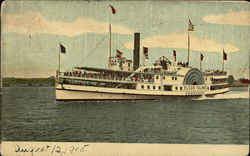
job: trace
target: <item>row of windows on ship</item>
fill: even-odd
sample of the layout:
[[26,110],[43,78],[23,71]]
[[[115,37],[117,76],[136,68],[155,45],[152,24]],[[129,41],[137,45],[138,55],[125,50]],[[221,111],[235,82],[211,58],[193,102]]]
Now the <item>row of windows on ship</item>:
[[[172,85],[165,85],[164,88],[165,91],[172,91]],[[142,85],[141,84],[141,89],[151,89],[150,85],[144,85],[146,86]],[[176,85],[175,90],[183,90],[183,87],[181,86],[177,86]],[[152,88],[154,91],[157,87],[156,86],[152,86]],[[161,86],[158,86],[158,90],[161,90]]]
[[[226,88],[229,86],[225,85],[221,85],[219,86],[211,86],[211,90],[214,90]],[[168,91],[172,91],[172,85],[165,85],[164,88],[164,90]],[[146,86],[142,85],[141,84],[141,89],[151,89],[150,85],[144,85]],[[181,86],[175,86],[175,90],[183,90],[185,89]],[[152,86],[152,89],[155,90],[156,88],[156,86]],[[161,86],[158,86],[158,90],[161,90]],[[206,88],[209,89],[209,87]]]
[[[177,77],[172,77],[172,80],[177,80]],[[156,79],[159,79],[159,76],[156,76]],[[163,76],[162,79],[165,80],[165,76]]]
[[[144,85],[141,85],[141,89],[148,89],[150,89],[150,85],[147,85],[147,88],[146,87],[146,85],[144,88]],[[157,86],[152,86],[152,90],[153,88],[155,91],[156,87]],[[161,90],[161,86],[158,86],[158,90]]]
[[[125,61],[113,60],[111,60],[111,63],[114,64],[119,63],[123,63],[124,65]],[[127,60],[128,64],[128,67],[132,66],[131,65],[130,61],[131,62],[130,60]]]

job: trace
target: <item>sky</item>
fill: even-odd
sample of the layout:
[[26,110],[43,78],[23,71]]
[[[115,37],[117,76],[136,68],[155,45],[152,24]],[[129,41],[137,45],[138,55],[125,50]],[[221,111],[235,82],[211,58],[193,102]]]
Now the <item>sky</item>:
[[[133,44],[134,32],[139,32],[141,36],[141,53],[143,45],[149,48],[149,59],[145,64],[150,65],[163,55],[173,61],[173,50],[177,51],[177,61],[186,62],[187,58],[188,36],[188,20],[190,19],[194,27],[194,31],[190,32],[190,65],[198,69],[200,65],[200,54],[202,53],[204,57],[202,64],[202,70],[222,70],[222,61],[223,49],[228,54],[228,59],[225,63],[225,70],[236,78],[249,78],[250,6],[248,2],[203,2],[159,1],[51,1],[9,1],[3,3],[1,11],[2,19],[1,35],[2,65],[2,73],[3,77],[12,77],[31,78],[55,76],[58,65],[59,43],[66,47],[66,54],[61,54],[61,70],[67,70],[75,66],[85,66],[102,68],[106,68],[108,63],[109,44],[108,27],[110,21],[112,28],[112,55],[115,55],[117,49],[123,52],[123,56],[132,59],[133,53]],[[112,5],[116,9],[116,14],[112,14],[109,5]]]

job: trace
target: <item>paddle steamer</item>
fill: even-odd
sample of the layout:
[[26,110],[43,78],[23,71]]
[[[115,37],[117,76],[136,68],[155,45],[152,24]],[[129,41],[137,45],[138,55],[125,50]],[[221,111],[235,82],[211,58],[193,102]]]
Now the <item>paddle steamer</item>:
[[189,66],[188,63],[182,63],[172,62],[164,56],[160,57],[152,66],[140,65],[140,34],[135,32],[134,43],[134,48],[133,52],[134,54],[133,61],[119,55],[119,50],[117,56],[109,57],[109,63],[108,68],[78,67],[75,67],[68,71],[61,72],[57,71],[56,92],[56,100],[62,101],[77,100],[92,100],[96,101],[105,100],[154,100],[169,97],[189,97],[206,95],[206,96],[225,93],[229,91],[226,72],[217,70],[215,71],[202,71],[196,68]]

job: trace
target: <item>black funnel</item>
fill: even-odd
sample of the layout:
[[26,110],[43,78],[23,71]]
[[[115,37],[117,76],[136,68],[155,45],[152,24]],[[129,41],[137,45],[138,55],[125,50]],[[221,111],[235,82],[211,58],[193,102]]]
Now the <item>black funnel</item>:
[[134,52],[133,63],[134,64],[133,67],[134,71],[137,70],[140,64],[140,33],[134,33],[134,47],[133,54]]

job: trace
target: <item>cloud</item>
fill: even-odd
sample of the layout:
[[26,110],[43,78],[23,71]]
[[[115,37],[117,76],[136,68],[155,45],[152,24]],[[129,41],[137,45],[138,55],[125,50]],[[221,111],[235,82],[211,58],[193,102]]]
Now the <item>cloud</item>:
[[[141,43],[142,46],[145,46],[151,48],[174,48],[187,49],[187,34],[169,34],[171,35],[157,36],[152,36],[142,40]],[[217,42],[213,40],[197,38],[197,37],[190,36],[191,43],[190,45],[190,49],[195,51],[204,52],[222,52],[223,47],[224,48],[226,52],[236,52],[240,49],[229,44],[224,44]],[[129,42],[124,45],[126,48],[131,49],[133,48],[133,42]]]
[[[80,17],[75,20],[71,23],[62,22],[54,21],[49,21],[42,16],[41,14],[33,12],[23,14],[19,15],[7,15],[3,17],[3,32],[13,32],[23,34],[38,34],[42,33],[59,35],[63,35],[71,37],[86,33],[90,33],[90,32],[103,34],[107,34],[108,32],[108,22],[99,22],[93,19],[84,17]],[[112,26],[112,33],[125,34],[132,34],[133,32],[129,29],[123,26],[122,26],[114,24]]]
[[202,20],[208,23],[219,24],[224,24],[237,25],[250,26],[250,11],[241,11],[239,12],[234,12],[225,14],[215,15],[210,15],[204,16]]

